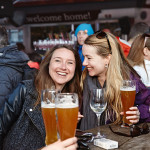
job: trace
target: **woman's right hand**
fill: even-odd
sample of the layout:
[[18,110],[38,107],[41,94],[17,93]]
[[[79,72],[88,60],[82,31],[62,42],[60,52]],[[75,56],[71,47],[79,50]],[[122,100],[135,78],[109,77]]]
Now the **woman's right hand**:
[[78,112],[78,123],[81,119],[81,118],[85,117],[84,116],[80,114],[82,113]]
[[78,138],[74,137],[72,138],[66,139],[68,140],[60,141],[60,140],[54,143],[47,146],[40,150],[76,150],[77,148],[77,139]]

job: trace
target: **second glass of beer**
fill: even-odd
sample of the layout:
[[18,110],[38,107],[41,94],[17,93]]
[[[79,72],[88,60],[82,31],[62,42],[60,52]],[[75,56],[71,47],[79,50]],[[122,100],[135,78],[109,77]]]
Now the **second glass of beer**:
[[57,142],[57,126],[55,112],[55,98],[56,94],[54,90],[53,90],[46,89],[42,91],[41,100],[41,107],[43,119],[45,127],[46,135],[45,144],[48,145],[54,143],[56,140]]
[[124,113],[123,120],[123,125],[122,125],[123,127],[127,125],[131,125],[132,123],[127,119],[126,118],[127,116],[126,111],[129,111],[129,108],[133,106],[134,106],[136,91],[136,82],[133,80],[123,80],[120,90],[121,90],[121,99]]
[[57,115],[58,123],[58,127],[60,138],[62,141],[71,137],[74,137],[75,135],[77,125],[78,115],[78,95],[75,93],[58,93],[56,97],[56,105]]

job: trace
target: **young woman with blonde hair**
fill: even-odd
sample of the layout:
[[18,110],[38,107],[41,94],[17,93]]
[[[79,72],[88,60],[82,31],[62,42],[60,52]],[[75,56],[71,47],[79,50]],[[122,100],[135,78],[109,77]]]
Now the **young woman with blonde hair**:
[[[120,123],[122,120],[120,113],[122,113],[122,107],[120,93],[120,87],[123,80],[130,80],[128,79],[136,80],[136,95],[135,106],[130,108],[130,111],[125,112],[132,115],[127,118],[131,123],[135,124],[135,123],[139,122],[139,119],[150,120],[148,108],[149,108],[150,98],[150,92],[148,92],[143,84],[140,80],[140,77],[128,62],[124,55],[120,45],[115,37],[111,33],[107,33],[100,31],[90,36],[85,40],[85,44],[83,46],[83,50],[84,60],[83,65],[87,67],[82,74],[83,94],[82,110],[84,118],[82,117],[80,129],[85,130],[96,127],[97,122],[96,115],[90,108],[90,91],[95,88],[99,88],[106,87],[106,91],[107,107],[106,111],[102,114],[100,124],[114,123],[115,124]],[[143,110],[144,106],[148,109]],[[146,101],[149,101],[147,105]],[[145,116],[146,113],[146,118]]]

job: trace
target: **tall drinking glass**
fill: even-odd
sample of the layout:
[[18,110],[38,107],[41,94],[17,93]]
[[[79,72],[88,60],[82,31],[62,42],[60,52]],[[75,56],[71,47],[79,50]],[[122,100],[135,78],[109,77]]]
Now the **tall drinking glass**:
[[[101,88],[103,89],[94,89],[91,91],[90,98],[90,105],[91,109],[95,112],[97,116],[98,126],[100,126],[100,117],[102,113],[106,108],[107,104],[107,102],[104,95],[105,88]],[[96,136],[94,137],[97,138],[101,138],[104,136],[100,134],[100,131],[98,131]]]
[[75,135],[77,125],[78,115],[78,110],[79,112],[78,105],[78,95],[75,93],[58,93],[56,97],[56,105],[57,115],[58,123],[58,127],[60,138],[62,141],[71,137],[74,137]]
[[55,142],[56,140],[57,142],[57,127],[56,123],[55,108],[55,96],[56,94],[54,90],[52,90],[46,89],[42,91],[41,98],[41,107],[43,119],[45,127],[46,135],[45,144],[48,145]]
[[134,106],[136,91],[136,84],[134,80],[123,80],[120,90],[121,90],[121,98],[124,114],[123,119],[123,123],[122,127],[125,127],[127,125],[131,125],[132,123],[127,119],[125,118],[129,115],[126,114],[126,111],[129,111],[129,108],[133,106]]

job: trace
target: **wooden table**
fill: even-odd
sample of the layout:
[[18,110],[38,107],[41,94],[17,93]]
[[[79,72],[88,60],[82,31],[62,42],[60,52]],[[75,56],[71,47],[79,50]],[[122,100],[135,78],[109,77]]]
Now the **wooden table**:
[[[133,137],[135,138],[129,137],[119,136],[119,135],[112,133],[112,131],[110,130],[108,125],[104,125],[106,126],[100,126],[100,127],[88,130],[86,131],[89,132],[93,132],[91,133],[96,134],[99,129],[100,129],[101,133],[104,134],[107,139],[109,139],[113,140],[118,141],[118,146],[119,144],[118,149],[121,150],[150,150],[150,133],[138,136],[139,137]],[[130,134],[130,129],[128,128],[123,128],[118,125],[113,125],[112,127],[114,131],[121,132],[123,133]],[[89,146],[91,150],[104,150],[104,149],[93,145],[93,143],[90,143]],[[150,122],[148,125],[150,126]],[[140,126],[143,124],[139,125]]]

